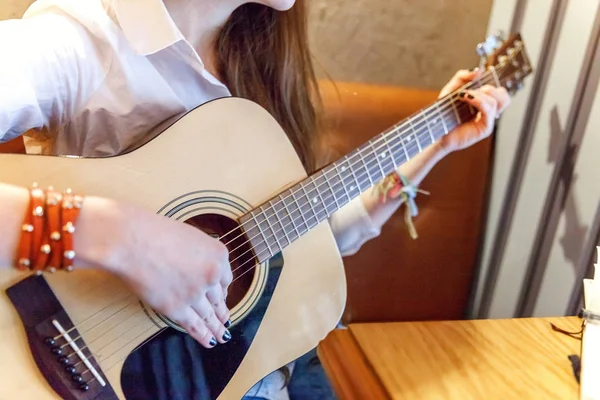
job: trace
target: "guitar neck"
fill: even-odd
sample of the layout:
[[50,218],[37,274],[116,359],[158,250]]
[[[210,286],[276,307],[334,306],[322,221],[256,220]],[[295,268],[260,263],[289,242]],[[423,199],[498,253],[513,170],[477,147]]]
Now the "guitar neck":
[[[345,156],[322,169],[248,213],[241,220],[253,246],[259,262],[266,261],[316,226],[402,165],[461,124],[470,120],[476,115],[477,111],[459,98],[459,92],[454,92],[396,124]],[[470,88],[475,88],[485,84],[495,85],[497,81],[493,72],[486,72],[479,80],[471,83]]]

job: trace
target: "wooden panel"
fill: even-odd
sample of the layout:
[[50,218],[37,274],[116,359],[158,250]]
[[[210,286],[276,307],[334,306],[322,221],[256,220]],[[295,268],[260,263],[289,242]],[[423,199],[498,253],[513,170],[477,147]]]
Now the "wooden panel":
[[323,345],[318,347],[317,353],[337,396],[343,400],[361,400],[370,398],[384,400],[389,398],[381,382],[374,372],[349,330],[335,330],[329,334]]
[[[423,182],[421,188],[431,192],[431,196],[418,196],[420,214],[414,222],[420,237],[416,241],[410,238],[404,222],[404,209],[396,213],[385,226],[380,237],[367,243],[356,255],[344,259],[348,281],[348,300],[343,322],[422,320],[429,319],[459,319],[463,317],[467,306],[482,233],[482,222],[485,206],[492,141],[488,139],[466,150],[449,155],[437,165]],[[328,142],[336,155],[342,155],[413,112],[436,100],[437,92],[349,83],[337,83],[337,93],[330,84],[323,84],[323,94],[330,124],[335,124]]]
[[580,355],[580,340],[551,329],[551,321],[559,328],[574,332],[580,331],[581,319],[573,317],[562,318],[392,323],[352,324],[349,329],[333,331],[319,346],[318,354],[338,396],[342,399],[366,398],[415,399],[578,399],[579,388],[568,355]]
[[349,330],[387,391],[393,399],[535,399],[578,399],[578,386],[568,356],[572,354],[580,354],[580,340],[551,330],[550,321],[563,329],[577,332],[581,326],[581,319],[574,317],[563,318],[457,321],[350,325]]

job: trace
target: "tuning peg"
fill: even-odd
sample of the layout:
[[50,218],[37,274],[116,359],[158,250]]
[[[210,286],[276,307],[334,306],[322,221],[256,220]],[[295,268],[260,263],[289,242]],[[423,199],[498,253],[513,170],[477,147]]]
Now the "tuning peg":
[[497,30],[494,35],[497,40],[501,43],[505,42],[506,38],[504,31],[500,30]]
[[487,55],[487,51],[486,51],[484,43],[479,43],[476,48],[476,50],[477,54],[481,57],[486,57]]

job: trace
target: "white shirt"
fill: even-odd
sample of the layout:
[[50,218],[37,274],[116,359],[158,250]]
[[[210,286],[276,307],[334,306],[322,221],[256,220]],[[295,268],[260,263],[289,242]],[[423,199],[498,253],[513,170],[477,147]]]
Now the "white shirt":
[[[112,156],[137,146],[154,126],[167,119],[190,110],[210,100],[231,95],[230,90],[206,70],[198,54],[180,32],[161,0],[37,0],[20,20],[0,21],[0,141],[6,141],[33,129],[25,137],[27,152],[53,155]],[[361,199],[357,198],[330,217],[329,221],[341,253],[346,256],[355,253],[363,243],[379,234],[379,228],[372,223]]]

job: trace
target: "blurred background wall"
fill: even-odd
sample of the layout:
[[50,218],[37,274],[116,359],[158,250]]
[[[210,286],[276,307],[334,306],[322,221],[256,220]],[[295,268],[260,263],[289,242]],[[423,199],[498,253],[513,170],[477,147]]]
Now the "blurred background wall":
[[[439,89],[456,69],[469,68],[477,61],[474,50],[475,46],[485,35],[492,0],[436,0],[420,1],[398,0],[307,0],[310,4],[310,35],[313,51],[320,66],[319,71],[321,77],[328,74],[336,80],[355,81]],[[16,18],[22,15],[32,0],[1,0],[0,5],[0,19]]]

